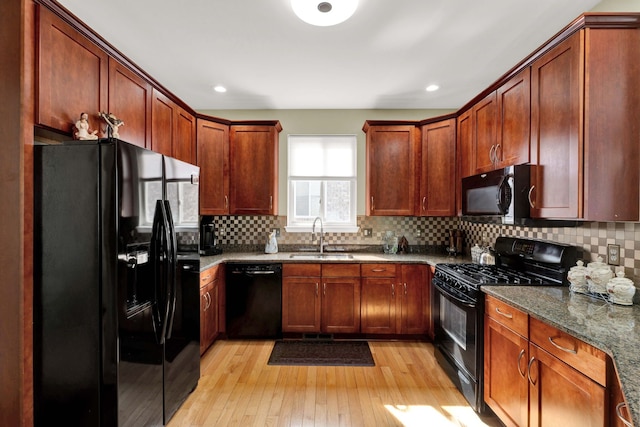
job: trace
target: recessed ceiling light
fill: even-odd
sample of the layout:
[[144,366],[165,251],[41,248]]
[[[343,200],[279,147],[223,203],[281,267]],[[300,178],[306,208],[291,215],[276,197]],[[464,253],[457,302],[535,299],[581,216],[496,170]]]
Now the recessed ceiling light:
[[321,26],[331,26],[343,22],[353,15],[358,5],[358,0],[291,0],[291,5],[294,12],[300,19],[312,25]]
[[426,91],[430,92],[437,91],[439,88],[439,86],[435,84],[433,84],[426,87]]
[[224,86],[220,85],[215,85],[213,89],[217,92],[219,93],[223,93],[227,91],[227,90]]

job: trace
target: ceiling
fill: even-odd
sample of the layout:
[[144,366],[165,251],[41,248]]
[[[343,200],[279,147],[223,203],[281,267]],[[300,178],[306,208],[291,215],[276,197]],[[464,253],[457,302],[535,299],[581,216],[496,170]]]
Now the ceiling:
[[[165,87],[196,110],[261,109],[457,109],[469,101],[583,12],[591,10],[599,0],[363,0],[350,20],[332,27],[315,27],[301,21],[294,15],[288,0],[57,0],[64,6]],[[213,92],[213,87],[219,83],[228,89],[226,93]],[[441,89],[435,92],[424,91],[429,84],[438,84]]]

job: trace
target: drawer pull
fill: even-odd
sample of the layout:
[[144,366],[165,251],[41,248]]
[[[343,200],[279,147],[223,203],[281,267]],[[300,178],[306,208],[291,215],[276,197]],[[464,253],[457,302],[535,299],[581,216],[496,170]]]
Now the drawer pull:
[[518,371],[522,378],[524,379],[525,377],[525,373],[520,369],[521,361],[522,357],[525,355],[525,351],[526,350],[522,349],[521,350],[518,357],[517,364]]
[[573,354],[577,354],[577,351],[573,349],[571,349],[561,346],[554,342],[553,337],[549,337],[548,339],[550,343],[560,350]]
[[507,317],[505,318],[512,319],[513,317],[513,315],[509,313],[502,312],[498,306],[497,308],[496,306],[495,311],[502,316]]
[[622,412],[621,412],[623,407],[627,408],[627,406],[626,402],[621,402],[616,405],[616,414],[620,420],[625,426],[629,427],[633,427],[633,424],[623,417]]

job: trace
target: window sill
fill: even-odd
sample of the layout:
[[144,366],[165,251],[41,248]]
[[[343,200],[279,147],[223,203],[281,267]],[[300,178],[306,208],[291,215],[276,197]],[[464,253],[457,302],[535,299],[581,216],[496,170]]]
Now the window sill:
[[[326,233],[328,232],[337,233],[356,233],[360,230],[358,226],[324,226],[322,230]],[[312,226],[286,226],[285,231],[289,233],[312,233]],[[316,232],[319,232],[319,227],[316,227]]]

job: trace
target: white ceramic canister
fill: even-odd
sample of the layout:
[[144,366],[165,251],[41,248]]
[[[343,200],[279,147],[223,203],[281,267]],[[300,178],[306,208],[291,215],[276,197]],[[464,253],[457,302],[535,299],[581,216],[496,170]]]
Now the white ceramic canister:
[[589,292],[600,294],[607,294],[606,286],[609,280],[613,278],[613,272],[610,267],[610,266],[603,262],[602,257],[598,256],[596,262],[592,262],[587,264],[588,271],[586,275]]
[[584,262],[582,260],[578,260],[575,266],[570,268],[568,275],[568,280],[570,283],[570,290],[574,292],[583,293],[587,294],[589,290],[587,280],[588,268],[584,266]]
[[624,271],[620,271],[616,273],[617,277],[610,279],[606,286],[607,291],[609,295],[609,300],[613,303],[623,305],[633,305],[633,297],[636,291],[633,281],[624,277]]

